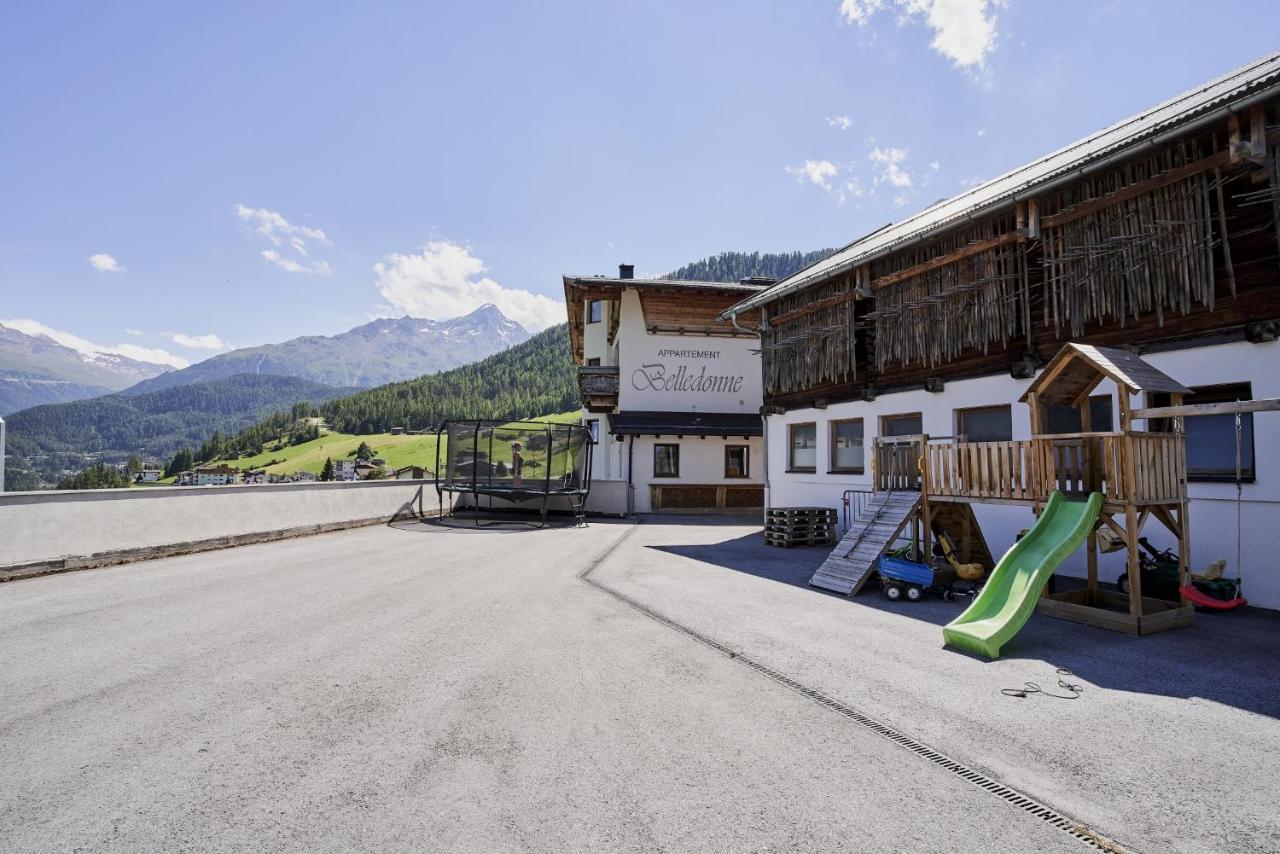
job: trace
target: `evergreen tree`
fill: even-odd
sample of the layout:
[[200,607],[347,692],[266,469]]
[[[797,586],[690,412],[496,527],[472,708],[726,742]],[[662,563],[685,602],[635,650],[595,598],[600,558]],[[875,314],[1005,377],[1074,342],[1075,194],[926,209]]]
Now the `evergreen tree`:
[[331,457],[327,457],[319,477],[319,481],[333,481],[335,476],[334,465]]
[[129,475],[134,478],[141,474],[143,467],[143,461],[137,454],[133,454],[129,458],[126,466],[126,470]]
[[183,448],[176,453],[166,467],[164,472],[166,477],[172,477],[183,471],[191,470],[194,466],[194,459],[191,449]]
[[366,442],[362,441],[355,451],[355,455],[356,459],[365,461],[370,460],[375,456],[374,451]]
[[810,252],[766,253],[724,252],[681,267],[667,276],[672,279],[727,282],[736,282],[748,277],[761,277],[781,279],[831,254],[834,249],[823,249]]
[[72,490],[103,489],[128,487],[130,483],[130,478],[114,466],[103,463],[98,463],[74,475],[62,478],[57,485],[57,489]]

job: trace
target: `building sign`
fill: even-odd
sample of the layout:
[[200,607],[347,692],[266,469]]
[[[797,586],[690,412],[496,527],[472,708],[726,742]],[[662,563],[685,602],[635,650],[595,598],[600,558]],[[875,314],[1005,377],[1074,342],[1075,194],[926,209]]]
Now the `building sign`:
[[[743,391],[746,377],[741,373],[733,373],[731,368],[723,368],[729,373],[716,373],[718,365],[710,367],[705,362],[720,359],[722,351],[716,350],[674,349],[668,348],[657,351],[658,358],[674,361],[656,361],[643,364],[633,371],[631,377],[632,388],[637,391],[658,391],[690,394],[721,393],[737,394]],[[704,362],[699,368],[691,366],[690,359]]]
[[721,338],[673,339],[669,336],[646,335],[637,340],[622,340],[620,408],[627,410],[663,410],[716,412],[757,411],[762,399],[761,364],[755,341]]

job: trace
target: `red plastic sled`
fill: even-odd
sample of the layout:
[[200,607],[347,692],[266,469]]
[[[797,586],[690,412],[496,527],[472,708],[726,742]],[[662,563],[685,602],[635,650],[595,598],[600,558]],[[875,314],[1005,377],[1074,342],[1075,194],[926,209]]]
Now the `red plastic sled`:
[[1230,600],[1221,600],[1208,595],[1190,585],[1180,587],[1180,594],[1195,605],[1217,610],[1233,610],[1247,604],[1247,599],[1239,596]]

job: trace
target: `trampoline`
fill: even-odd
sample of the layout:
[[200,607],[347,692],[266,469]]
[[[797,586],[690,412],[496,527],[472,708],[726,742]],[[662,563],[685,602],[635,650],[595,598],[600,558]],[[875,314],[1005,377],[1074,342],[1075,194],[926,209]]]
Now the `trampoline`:
[[[590,489],[592,438],[584,425],[529,421],[455,420],[445,422],[438,430],[436,454],[437,488],[441,517],[454,515],[459,496],[470,496],[477,526],[498,525],[504,521],[481,521],[481,509],[494,510],[494,500],[502,500],[520,509],[536,510],[538,522],[521,522],[543,528],[553,499],[562,499],[579,524],[585,523],[585,508]],[[446,513],[444,494],[452,496]],[[488,507],[481,504],[487,497]]]

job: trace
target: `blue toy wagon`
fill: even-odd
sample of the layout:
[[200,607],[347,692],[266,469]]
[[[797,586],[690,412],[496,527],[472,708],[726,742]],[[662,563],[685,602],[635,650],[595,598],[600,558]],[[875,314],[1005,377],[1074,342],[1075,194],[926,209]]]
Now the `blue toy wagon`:
[[883,595],[892,601],[898,601],[904,597],[908,600],[914,602],[921,599],[925,591],[931,590],[942,594],[944,599],[950,600],[952,596],[951,588],[955,578],[954,571],[949,568],[936,568],[910,560],[886,555],[880,558],[878,567]]

